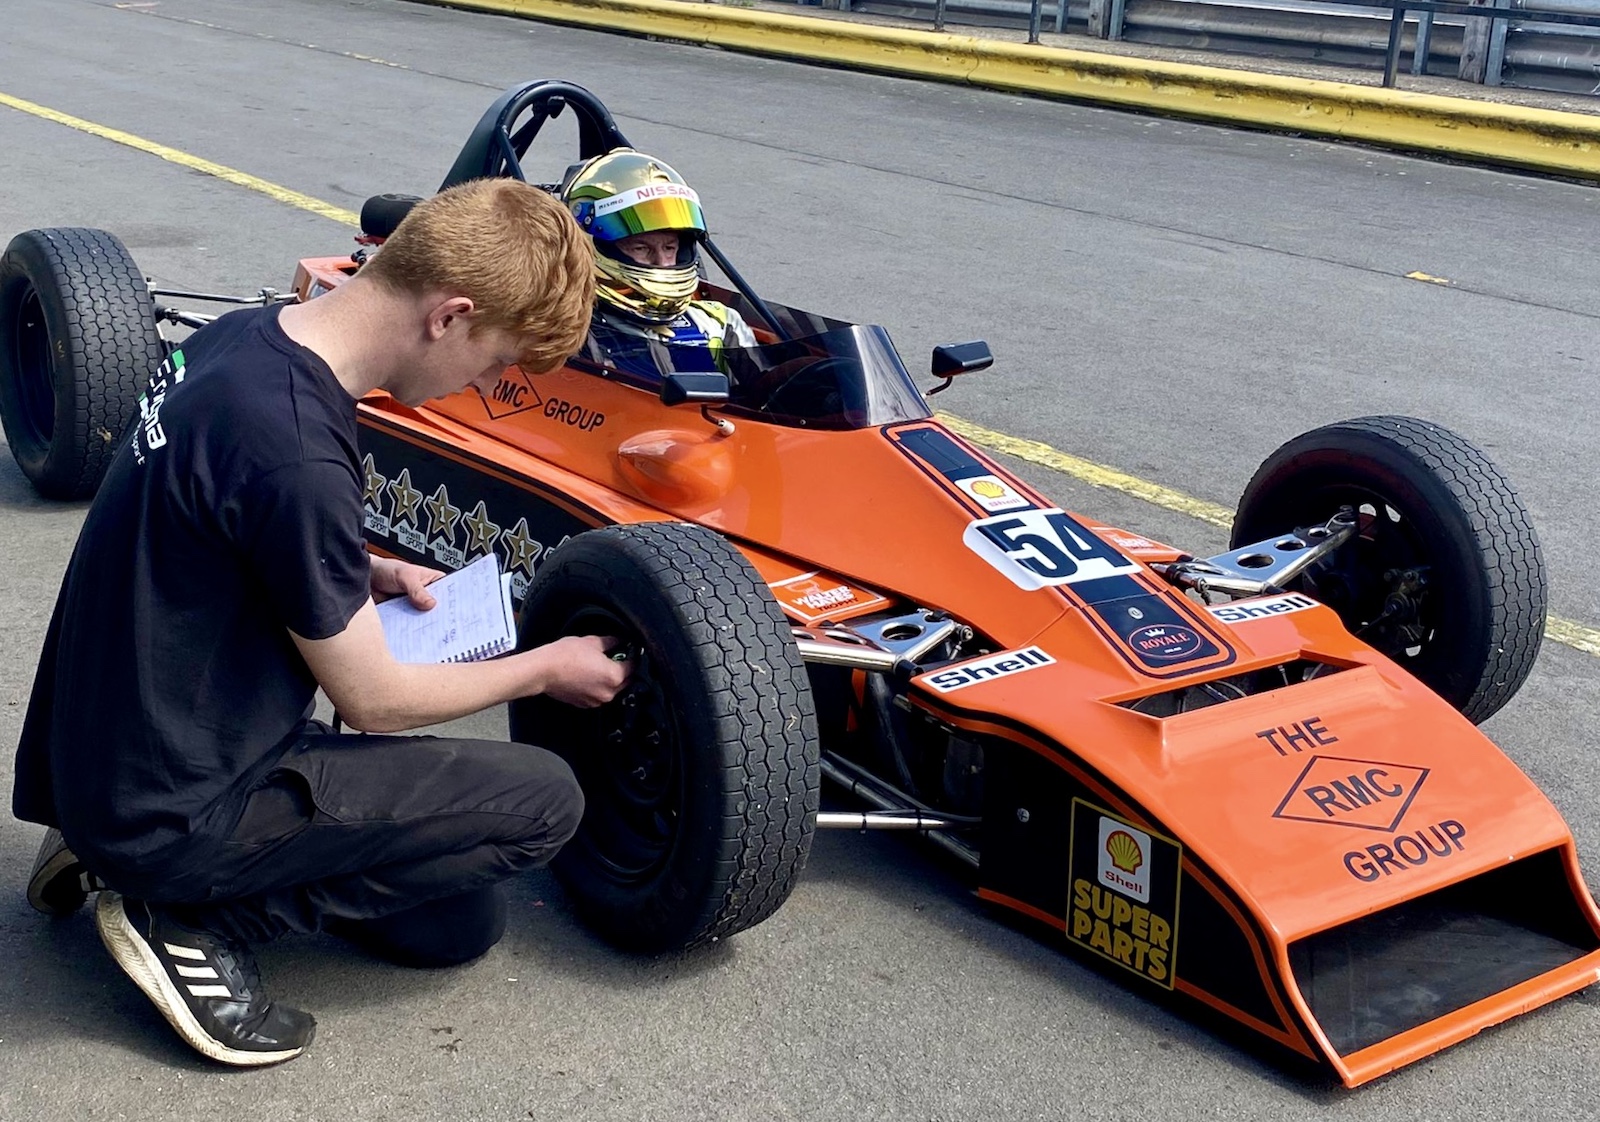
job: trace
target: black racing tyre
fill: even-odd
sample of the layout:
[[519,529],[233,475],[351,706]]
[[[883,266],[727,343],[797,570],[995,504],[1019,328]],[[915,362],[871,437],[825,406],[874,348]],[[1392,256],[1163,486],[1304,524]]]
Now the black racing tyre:
[[104,231],[78,228],[30,230],[13,237],[0,261],[0,418],[17,464],[39,493],[51,499],[78,500],[93,496],[114,454],[121,432],[135,411],[140,390],[166,356],[146,280],[119,239]]
[[809,683],[788,623],[766,584],[735,547],[714,532],[687,523],[662,523],[597,529],[568,540],[541,566],[524,602],[519,636],[524,649],[569,634],[611,634],[621,639],[635,661],[634,680],[622,698],[598,709],[580,710],[537,696],[510,705],[511,737],[555,750],[574,768],[587,801],[582,824],[552,866],[589,926],[625,949],[653,953],[690,947],[735,934],[770,916],[789,895],[804,865],[814,831],[820,791],[820,747]]
[[1326,521],[1344,505],[1358,510],[1359,536],[1302,576],[1294,587],[1334,607],[1350,631],[1398,662],[1474,722],[1482,722],[1509,701],[1533,668],[1545,625],[1548,586],[1541,552],[1529,515],[1506,477],[1478,448],[1444,427],[1408,417],[1375,415],[1313,429],[1283,445],[1263,462],[1242,495],[1231,534],[1234,548]]

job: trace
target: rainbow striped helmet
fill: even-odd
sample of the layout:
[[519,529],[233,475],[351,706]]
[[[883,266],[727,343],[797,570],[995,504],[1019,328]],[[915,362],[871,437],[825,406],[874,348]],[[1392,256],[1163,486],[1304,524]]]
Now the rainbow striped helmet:
[[[560,195],[582,228],[591,236],[595,259],[598,297],[633,316],[648,322],[667,323],[683,313],[699,288],[698,243],[707,230],[697,195],[671,167],[651,156],[621,147],[581,165],[568,177]],[[676,231],[680,236],[677,261],[671,266],[644,266],[621,254],[616,244],[630,237],[657,231]]]

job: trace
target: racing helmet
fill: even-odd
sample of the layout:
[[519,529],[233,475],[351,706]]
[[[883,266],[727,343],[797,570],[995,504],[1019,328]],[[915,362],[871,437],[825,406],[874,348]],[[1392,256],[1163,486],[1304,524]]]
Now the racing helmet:
[[[646,154],[620,147],[571,169],[562,187],[561,197],[592,242],[597,276],[597,297],[628,315],[649,323],[668,323],[683,313],[699,288],[698,247],[706,228],[697,195],[670,166]],[[673,230],[680,235],[677,259],[671,266],[644,266],[624,256],[616,246],[621,240],[646,232]]]

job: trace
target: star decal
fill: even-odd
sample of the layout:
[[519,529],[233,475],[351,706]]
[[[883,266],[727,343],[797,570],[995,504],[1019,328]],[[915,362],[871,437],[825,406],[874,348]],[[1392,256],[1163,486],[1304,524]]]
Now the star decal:
[[424,497],[423,493],[412,486],[410,476],[409,467],[401,471],[399,477],[389,482],[387,486],[394,499],[393,519],[397,522],[406,521],[415,526],[418,522],[417,507]]
[[466,549],[469,554],[489,552],[500,533],[501,527],[488,520],[485,502],[480,500],[472,511],[464,520],[469,532],[469,541]]
[[521,518],[512,530],[501,535],[502,540],[509,546],[508,571],[521,568],[530,578],[533,574],[534,565],[543,550],[542,544],[529,536],[526,518]]
[[364,458],[362,464],[364,480],[363,504],[378,513],[382,514],[381,507],[382,495],[387,479],[376,471],[374,457],[369,453]]
[[450,503],[446,486],[441,484],[424,505],[427,511],[430,524],[428,534],[429,540],[441,534],[449,544],[453,545],[457,526],[462,513],[461,509]]

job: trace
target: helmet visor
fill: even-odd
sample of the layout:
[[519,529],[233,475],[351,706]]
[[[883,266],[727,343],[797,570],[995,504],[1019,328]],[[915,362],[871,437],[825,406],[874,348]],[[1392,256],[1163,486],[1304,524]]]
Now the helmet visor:
[[703,233],[705,225],[697,194],[690,188],[681,184],[657,183],[632,189],[595,202],[591,220],[586,224],[588,232],[598,240],[615,241],[635,235],[660,230],[693,230]]

